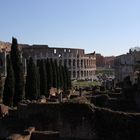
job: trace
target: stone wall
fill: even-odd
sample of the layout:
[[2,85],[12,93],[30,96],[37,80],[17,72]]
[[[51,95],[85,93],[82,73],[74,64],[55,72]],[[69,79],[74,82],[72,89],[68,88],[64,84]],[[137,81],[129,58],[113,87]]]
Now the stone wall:
[[110,109],[96,108],[95,115],[96,113],[96,123],[95,125],[96,129],[96,133],[98,136],[99,140],[139,140],[140,138],[140,113],[126,113],[114,111],[108,110]]
[[126,113],[120,112],[98,107],[83,103],[63,103],[61,104],[30,104],[27,106],[21,105],[20,104],[18,113],[19,119],[28,122],[28,125],[35,126],[37,130],[49,130],[58,131],[60,132],[60,136],[61,138],[78,139],[84,139],[88,140],[92,139],[99,140],[107,140],[111,139],[116,140],[130,140],[134,139],[136,140],[140,138],[140,113]]
[[94,111],[91,106],[92,105],[84,104],[78,104],[68,103],[65,103],[61,104],[29,104],[28,106],[22,105],[19,106],[19,109],[18,116],[20,120],[23,120],[31,126],[35,126],[36,129],[40,131],[48,131],[50,130],[55,131],[59,131],[60,133],[60,137],[63,138],[67,138],[74,139],[72,138],[79,139],[95,139],[96,135],[95,133],[94,122],[95,121],[94,116]]
[[2,118],[0,118],[0,139],[4,139],[5,138],[9,135],[10,135],[10,131],[4,123]]
[[79,139],[92,140],[90,139],[99,140],[140,140],[140,113],[127,113],[116,111],[112,111],[112,110],[94,106],[87,103],[71,102],[69,103],[60,103],[62,104],[54,103],[47,103],[49,104],[41,103],[32,103],[27,105],[21,104],[18,107],[17,117],[12,115],[0,119],[0,139],[3,139],[8,136],[16,132],[23,132],[27,128],[31,126],[35,127],[37,132],[52,131],[59,132],[61,138],[70,139]]
[[[27,58],[32,57],[36,63],[36,60],[41,59],[45,59],[49,58],[57,60],[57,63],[60,64],[65,65],[68,67],[70,75],[71,75],[71,79],[93,79],[95,74],[96,66],[96,56],[94,51],[94,53],[86,54],[85,53],[84,49],[70,48],[62,48],[50,47],[47,45],[37,45],[19,44],[19,47],[22,52],[22,56],[25,74],[26,76],[26,59],[29,59]],[[3,42],[4,43],[0,43],[0,47],[3,49],[0,49],[0,69],[4,75],[5,77],[6,75],[6,55],[10,52],[11,48],[11,44],[9,42],[8,44]]]

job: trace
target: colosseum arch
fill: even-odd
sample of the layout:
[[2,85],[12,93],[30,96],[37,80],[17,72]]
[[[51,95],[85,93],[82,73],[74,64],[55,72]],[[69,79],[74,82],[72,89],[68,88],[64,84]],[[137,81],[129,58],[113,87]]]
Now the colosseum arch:
[[73,59],[73,64],[74,68],[76,65],[76,61],[77,60]]

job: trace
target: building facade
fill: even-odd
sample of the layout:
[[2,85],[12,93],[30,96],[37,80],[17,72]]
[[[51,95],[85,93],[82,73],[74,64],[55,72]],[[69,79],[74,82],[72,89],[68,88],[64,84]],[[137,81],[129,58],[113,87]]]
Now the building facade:
[[114,62],[115,56],[102,56],[101,54],[97,53],[96,56],[96,67],[99,68],[104,68],[108,69],[109,68],[114,68]]
[[136,81],[137,77],[137,75],[140,71],[140,51],[131,51],[130,49],[129,53],[118,56],[115,59],[115,63],[114,61],[115,69],[115,77],[117,81],[123,81],[124,78],[128,76],[130,76],[131,81],[134,83]]
[[[26,75],[26,60],[30,57],[32,57],[35,62],[39,59],[45,59],[50,58],[57,61],[58,64],[66,65],[68,67],[71,77],[72,80],[77,80],[84,79],[82,80],[89,79],[93,79],[94,75],[95,75],[96,65],[96,57],[95,53],[85,54],[84,49],[66,48],[60,48],[52,47],[48,47],[48,45],[33,45],[21,44],[18,46],[22,49],[21,50],[23,61],[25,72]],[[10,45],[6,48],[4,50],[4,45],[2,46],[0,46],[1,48],[0,56],[0,60],[2,63],[0,66],[0,67],[5,75],[6,73],[6,53],[7,55],[10,51]]]

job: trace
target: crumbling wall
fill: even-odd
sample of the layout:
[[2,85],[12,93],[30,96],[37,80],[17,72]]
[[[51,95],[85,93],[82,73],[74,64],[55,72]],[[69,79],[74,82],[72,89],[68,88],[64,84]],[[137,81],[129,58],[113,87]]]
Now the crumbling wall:
[[41,131],[44,130],[46,131],[47,130],[59,131],[60,133],[60,137],[62,138],[66,138],[85,139],[95,139],[96,135],[94,125],[95,124],[94,121],[95,121],[94,116],[94,110],[91,105],[83,103],[64,103],[60,104],[56,103],[50,104],[41,104],[33,103],[35,104],[30,104],[27,106],[20,104],[18,111],[19,109],[18,115],[19,119],[23,120],[28,122],[25,122],[32,126],[35,126],[36,129]]
[[140,139],[140,113],[125,113],[102,108],[97,108],[95,109],[96,119],[96,125],[95,123],[96,130],[99,140],[101,139],[102,140],[136,140]]
[[[28,105],[26,110],[20,110],[19,108],[19,119],[29,120],[29,125],[35,125],[35,127],[39,130],[56,130],[60,132],[60,136],[61,138],[78,139],[84,139],[88,140],[92,139],[101,140],[132,140],[132,139],[136,140],[140,139],[140,113],[127,113],[116,111],[111,111],[113,110],[93,106],[87,103],[71,103],[67,102],[69,103],[55,104],[32,104]],[[25,118],[23,117],[26,116]]]

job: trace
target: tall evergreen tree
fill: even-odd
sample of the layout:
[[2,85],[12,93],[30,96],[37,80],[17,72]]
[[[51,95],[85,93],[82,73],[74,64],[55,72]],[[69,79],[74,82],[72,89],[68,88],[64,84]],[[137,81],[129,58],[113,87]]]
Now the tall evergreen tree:
[[18,46],[17,39],[13,38],[12,38],[11,53],[10,51],[12,65],[13,67],[15,79],[15,91],[14,98],[13,102],[14,100],[14,105],[16,106],[20,100],[22,100],[24,97],[24,75],[23,68],[22,64],[20,51]]
[[52,73],[53,71],[52,77],[53,75],[53,87],[56,88],[57,88],[57,69],[56,71],[57,68],[53,60],[51,58],[52,71],[53,69]]
[[59,71],[60,83],[60,89],[63,89],[64,85],[64,78],[63,67],[60,63],[59,66]]
[[56,69],[56,73],[57,85],[57,89],[61,88],[60,87],[60,78],[59,67],[57,63],[57,62],[56,58],[54,61],[54,65]]
[[66,66],[62,66],[62,71],[63,75],[62,79],[63,77],[63,90],[66,91],[67,89],[67,79],[66,70]]
[[[38,98],[40,95],[40,77],[39,68],[40,67],[36,66],[37,78],[37,88]],[[46,81],[46,83],[47,83],[47,82]]]
[[36,68],[37,72],[37,80],[38,78],[37,83],[38,95],[39,97],[40,95],[40,62],[41,62],[38,58],[37,63],[37,70]]
[[4,104],[9,106],[13,106],[13,100],[15,89],[15,84],[14,73],[13,68],[11,62],[10,56],[8,54],[7,59],[7,76],[5,80],[4,88],[3,95],[3,102]]
[[45,61],[43,60],[41,60],[38,65],[39,65],[40,81],[40,94],[43,95],[48,96],[47,82],[48,79],[47,78],[46,68]]
[[2,102],[2,97],[3,99],[2,95],[3,97],[3,85],[2,74],[0,72],[0,102]]
[[66,78],[66,84],[67,90],[71,88],[71,80],[70,73],[67,66],[66,65],[64,66]]
[[32,58],[30,58],[27,65],[27,75],[26,79],[25,92],[26,90],[25,94],[27,99],[33,100],[38,98],[39,94],[38,91],[39,93],[38,88],[38,79],[39,81],[38,77],[38,73],[36,65],[34,63]]
[[48,91],[53,85],[53,72],[51,60],[47,59],[46,64],[46,69],[48,77],[47,75],[48,79],[47,83],[48,82],[47,84],[48,86]]
[[71,89],[72,85],[71,79],[71,75],[67,67],[67,77],[68,83],[67,81],[68,86],[67,84],[68,89]]

